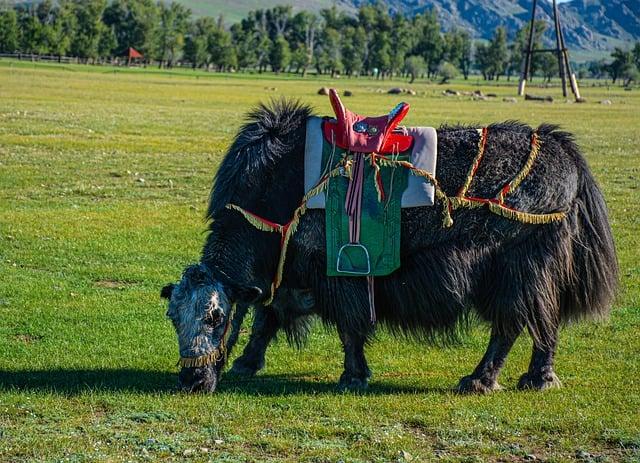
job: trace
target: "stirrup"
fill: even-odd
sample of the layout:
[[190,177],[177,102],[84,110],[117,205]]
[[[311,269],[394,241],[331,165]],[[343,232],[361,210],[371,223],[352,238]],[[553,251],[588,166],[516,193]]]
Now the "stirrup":
[[[338,252],[336,270],[338,273],[342,273],[354,275],[369,275],[371,271],[371,267],[370,256],[367,249],[364,245],[360,244],[352,243],[343,245]],[[352,249],[361,249],[363,252],[367,262],[366,270],[352,269],[344,268],[341,264],[341,259],[345,250]]]

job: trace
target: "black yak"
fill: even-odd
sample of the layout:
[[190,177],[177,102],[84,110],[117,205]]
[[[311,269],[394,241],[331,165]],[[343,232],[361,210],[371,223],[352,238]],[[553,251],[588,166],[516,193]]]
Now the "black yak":
[[[468,189],[470,197],[493,198],[519,173],[528,158],[534,133],[540,143],[539,154],[528,175],[506,201],[512,209],[534,214],[563,212],[563,219],[544,224],[526,223],[493,213],[488,207],[453,209],[453,226],[443,227],[443,201],[434,206],[403,209],[401,225],[401,268],[390,275],[374,280],[377,320],[394,332],[426,341],[453,336],[474,315],[490,325],[491,335],[487,351],[474,371],[460,380],[457,389],[461,392],[489,392],[499,388],[497,377],[513,344],[525,327],[534,341],[530,365],[519,381],[519,388],[543,389],[560,385],[553,369],[560,325],[586,317],[607,316],[617,287],[617,260],[604,199],[571,135],[547,124],[534,129],[514,121],[488,126],[483,161]],[[225,360],[224,343],[235,303],[260,305],[269,299],[280,254],[280,235],[255,229],[239,212],[225,207],[232,203],[280,225],[288,222],[304,196],[303,171],[306,122],[312,111],[296,102],[285,100],[255,109],[234,140],[217,173],[211,193],[208,214],[210,224],[200,263],[187,268],[178,284],[165,286],[162,294],[170,300],[168,314],[177,329],[181,359],[180,384],[189,391],[214,391]],[[375,328],[371,325],[366,278],[359,277],[326,277],[324,211],[311,209],[303,215],[288,247],[282,284],[273,301],[274,310],[293,333],[305,324],[297,322],[310,311],[337,329],[344,348],[344,369],[338,385],[343,389],[365,388],[371,374],[363,351]],[[443,192],[453,198],[463,185],[477,153],[480,133],[476,127],[445,127],[438,128],[438,160],[436,177]],[[279,326],[273,322],[260,325],[266,341],[257,343],[262,351]]]

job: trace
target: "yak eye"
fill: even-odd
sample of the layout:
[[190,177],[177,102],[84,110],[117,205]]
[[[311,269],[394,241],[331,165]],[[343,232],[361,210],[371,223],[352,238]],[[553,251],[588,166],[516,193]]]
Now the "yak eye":
[[216,327],[222,322],[223,314],[222,310],[218,309],[214,309],[207,312],[203,320],[204,323],[212,327]]

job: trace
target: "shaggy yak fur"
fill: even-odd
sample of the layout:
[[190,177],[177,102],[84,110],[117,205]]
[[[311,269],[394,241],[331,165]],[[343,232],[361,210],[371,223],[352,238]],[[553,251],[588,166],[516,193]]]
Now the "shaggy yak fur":
[[[484,208],[454,210],[452,228],[442,226],[442,205],[402,209],[401,268],[388,276],[376,278],[375,291],[377,318],[394,333],[423,340],[450,339],[474,315],[492,326],[489,345],[476,370],[461,379],[457,387],[460,392],[490,392],[500,387],[496,379],[516,338],[526,328],[534,342],[529,370],[520,377],[519,388],[546,389],[560,384],[552,368],[561,324],[586,317],[597,318],[608,315],[617,284],[618,265],[604,199],[571,135],[546,124],[537,129],[542,149],[529,175],[506,201],[511,208],[531,213],[567,212],[565,220],[537,226],[503,218]],[[170,314],[181,338],[181,356],[198,356],[221,343],[221,331],[218,325],[202,328],[211,314],[213,295],[220,325],[231,316],[230,304],[255,304],[258,308],[254,330],[248,347],[235,364],[236,371],[252,374],[263,366],[265,348],[282,326],[291,339],[299,340],[307,329],[307,314],[317,314],[325,323],[336,327],[344,348],[344,370],[339,381],[340,388],[355,389],[366,387],[370,374],[363,349],[375,330],[370,321],[366,279],[359,277],[326,277],[325,222],[323,210],[308,210],[289,244],[283,282],[271,307],[259,307],[268,298],[280,252],[280,235],[257,230],[236,211],[225,208],[230,202],[276,223],[287,223],[303,197],[305,129],[310,109],[296,102],[284,100],[254,109],[235,139],[215,178],[208,211],[209,231],[197,271],[208,296],[199,298],[187,271],[173,293],[170,286],[163,291],[170,301]],[[533,129],[516,121],[490,125],[484,158],[467,195],[491,198],[520,171],[529,154]],[[478,149],[479,133],[475,127],[445,127],[438,129],[438,162],[436,176],[446,195],[455,196],[463,183]],[[212,366],[182,369],[183,386],[190,390],[213,390],[222,365],[223,359]],[[180,304],[186,291],[190,304]],[[188,348],[189,343],[201,349]]]

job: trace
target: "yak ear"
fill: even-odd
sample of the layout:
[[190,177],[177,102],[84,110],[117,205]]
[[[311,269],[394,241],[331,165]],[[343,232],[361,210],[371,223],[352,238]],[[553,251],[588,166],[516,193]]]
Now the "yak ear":
[[231,293],[230,295],[232,300],[247,304],[252,304],[256,302],[261,298],[264,293],[262,289],[256,286],[246,286],[242,287],[237,287],[231,288]]
[[172,283],[166,285],[161,289],[160,296],[165,299],[170,300],[174,289],[176,285]]

